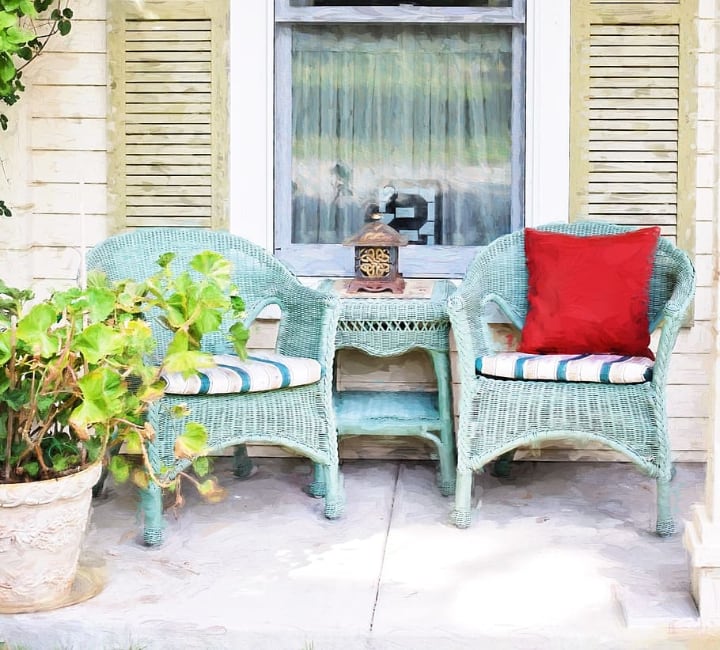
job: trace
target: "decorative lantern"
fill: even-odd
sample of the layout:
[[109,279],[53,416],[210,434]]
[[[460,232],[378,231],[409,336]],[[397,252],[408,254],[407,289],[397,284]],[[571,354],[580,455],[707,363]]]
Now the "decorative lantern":
[[345,241],[343,245],[354,246],[354,263],[355,275],[348,287],[347,291],[351,293],[362,291],[377,292],[388,290],[394,293],[403,293],[405,282],[398,270],[398,247],[407,245],[408,240],[387,224],[382,223],[380,213],[374,213],[359,232]]

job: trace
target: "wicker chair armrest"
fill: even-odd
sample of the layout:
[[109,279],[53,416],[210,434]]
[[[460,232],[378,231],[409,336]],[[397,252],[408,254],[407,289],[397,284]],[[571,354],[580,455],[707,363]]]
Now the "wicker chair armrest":
[[321,362],[326,368],[331,367],[335,351],[335,339],[340,311],[340,301],[331,294],[299,284],[288,288],[278,297],[280,306],[283,312],[278,333],[277,348],[280,353],[295,356],[301,356],[314,358]]
[[456,342],[461,375],[469,378],[475,376],[475,364],[477,357],[492,354],[499,351],[500,347],[491,332],[490,325],[494,320],[488,317],[488,307],[492,304],[496,305],[504,316],[518,328],[522,328],[522,320],[508,302],[497,294],[490,293],[477,297],[468,297],[457,292],[447,300],[447,308]]
[[684,322],[686,314],[695,293],[695,269],[687,256],[681,249],[675,249],[672,254],[676,258],[678,272],[675,278],[675,283],[670,297],[659,314],[656,322],[651,324],[651,332],[661,326],[661,331],[656,354],[656,358],[653,375],[653,383],[665,385],[669,363],[680,329]]
[[[524,322],[524,316],[520,315],[510,302],[509,302],[501,295],[493,293],[489,293],[482,297],[481,302],[483,313],[487,313],[487,307],[492,304],[496,305],[504,316],[509,320],[511,324],[519,330],[522,330]],[[491,321],[487,320],[488,324]]]
[[673,317],[683,320],[693,298],[695,290],[695,274],[694,269],[690,267],[692,272],[683,273],[679,275],[671,296],[663,310],[665,319]]

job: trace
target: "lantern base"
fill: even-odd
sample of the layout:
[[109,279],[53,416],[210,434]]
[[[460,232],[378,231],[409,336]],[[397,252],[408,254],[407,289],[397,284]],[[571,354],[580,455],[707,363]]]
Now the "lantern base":
[[361,291],[365,291],[375,293],[386,291],[402,294],[406,285],[404,279],[399,273],[398,276],[391,280],[383,279],[378,279],[356,278],[352,279],[346,290],[349,293],[356,293]]

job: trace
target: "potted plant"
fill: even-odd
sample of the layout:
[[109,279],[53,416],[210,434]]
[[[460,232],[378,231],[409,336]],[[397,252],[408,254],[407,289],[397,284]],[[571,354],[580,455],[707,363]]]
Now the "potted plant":
[[[194,256],[188,269],[176,274],[171,268],[173,253],[161,256],[158,273],[142,283],[127,280],[110,284],[102,274],[90,273],[85,287],[73,287],[36,302],[29,290],[10,288],[0,281],[0,509],[0,612],[46,609],[63,603],[72,589],[90,506],[92,486],[96,485],[106,458],[110,472],[120,481],[130,478],[141,486],[155,480],[164,487],[177,488],[177,480],[165,482],[161,472],[153,471],[143,444],[155,434],[144,417],[150,403],[162,396],[161,369],[148,361],[155,344],[147,318],[159,318],[173,335],[163,366],[168,370],[191,373],[195,368],[212,365],[212,357],[199,351],[202,337],[233,319],[237,322],[226,331],[237,353],[243,357],[248,333],[240,319],[244,306],[241,298],[232,295],[230,263],[217,253],[205,252]],[[179,457],[194,458],[205,446],[205,430],[192,423],[176,441],[175,450]],[[207,460],[199,457],[194,468],[200,479],[188,476],[205,496],[218,496],[217,484],[207,475]],[[112,452],[122,445],[129,454],[137,454],[141,461]]]

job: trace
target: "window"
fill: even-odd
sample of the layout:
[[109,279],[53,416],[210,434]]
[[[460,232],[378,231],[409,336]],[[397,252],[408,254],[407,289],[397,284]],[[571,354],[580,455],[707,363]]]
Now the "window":
[[448,1],[343,3],[332,0],[276,0],[275,187],[275,244],[277,256],[304,275],[352,275],[352,251],[342,245],[374,211],[410,240],[400,254],[400,269],[406,277],[460,276],[477,248],[523,224],[524,2],[507,0]]

